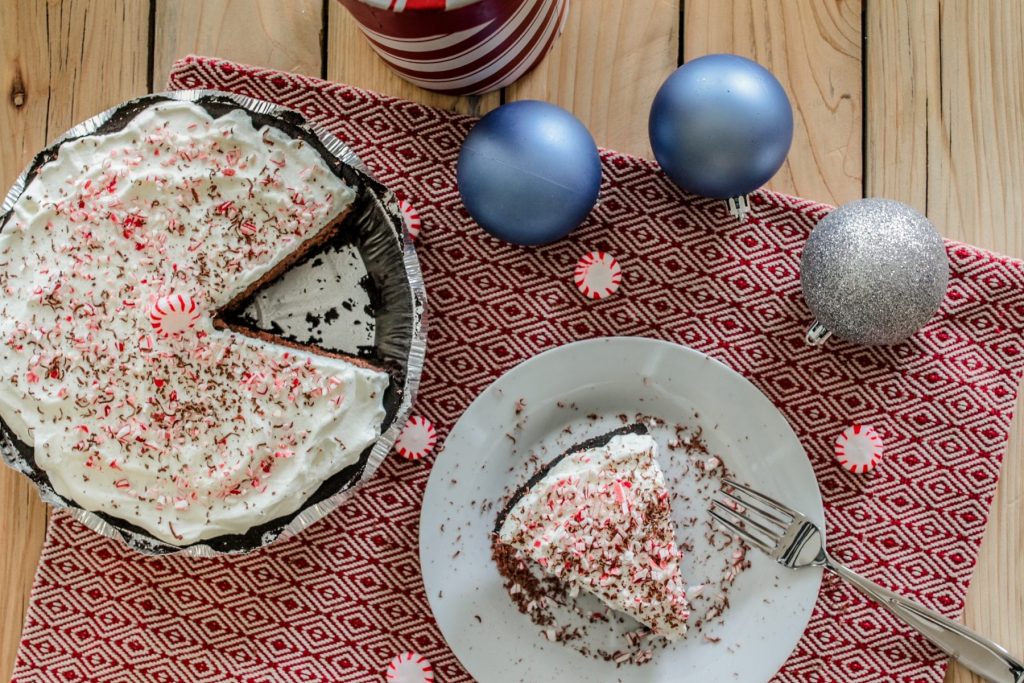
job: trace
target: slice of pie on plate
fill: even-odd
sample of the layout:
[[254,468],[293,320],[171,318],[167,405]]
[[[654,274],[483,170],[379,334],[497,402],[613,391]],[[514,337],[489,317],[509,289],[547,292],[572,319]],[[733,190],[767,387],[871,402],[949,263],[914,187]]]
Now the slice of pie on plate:
[[677,545],[665,480],[656,458],[656,444],[643,424],[633,424],[576,445],[548,463],[524,485],[517,490],[498,517],[495,532],[499,542],[511,546],[571,588],[591,592],[613,609],[632,617],[672,641],[685,635],[689,611],[680,565],[681,553]]

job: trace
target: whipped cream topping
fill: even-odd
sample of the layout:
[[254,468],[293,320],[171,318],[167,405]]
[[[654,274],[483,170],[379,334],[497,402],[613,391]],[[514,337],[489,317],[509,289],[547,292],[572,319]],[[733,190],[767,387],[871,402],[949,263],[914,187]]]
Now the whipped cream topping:
[[669,495],[655,454],[656,444],[650,435],[626,434],[613,437],[607,445],[570,454],[557,463],[510,508],[498,533],[500,541],[517,549],[571,587],[592,592],[613,609],[628,614],[670,640],[685,635],[689,613],[680,567],[681,555],[670,516]]
[[[36,464],[47,473],[56,492],[88,510],[105,512],[142,528],[165,542],[181,545],[247,529],[295,511],[325,479],[354,462],[379,436],[388,375],[341,359],[290,349],[212,326],[215,313],[341,216],[354,200],[355,190],[333,174],[311,146],[272,127],[256,128],[241,109],[215,119],[192,103],[166,102],[142,111],[120,131],[77,139],[60,145],[57,157],[43,166],[18,200],[0,236],[0,415],[21,440],[33,446]],[[180,295],[196,305],[196,318],[172,334],[161,334],[150,318],[160,302]]]

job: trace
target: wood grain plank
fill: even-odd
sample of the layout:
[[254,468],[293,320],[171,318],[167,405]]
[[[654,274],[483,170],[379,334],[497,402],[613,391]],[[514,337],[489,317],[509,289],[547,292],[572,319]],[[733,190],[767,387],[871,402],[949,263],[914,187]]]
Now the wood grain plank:
[[928,134],[929,151],[927,212],[951,236],[1024,258],[1024,138],[1024,41],[1024,5],[1018,2],[977,2],[957,0],[942,2],[938,14],[938,63],[937,72],[940,107],[929,107]]
[[727,52],[752,58],[773,72],[786,89],[793,105],[795,122],[794,141],[785,165],[767,186],[772,189],[837,204],[862,196],[862,127],[861,0],[838,0],[831,2],[751,2],[747,0],[685,0],[683,47],[686,61],[705,54]]
[[909,0],[875,2],[867,0],[866,11],[867,21],[866,84],[866,157],[864,161],[865,189],[867,195],[894,198],[908,203],[924,213],[927,209],[928,159],[928,109],[939,105],[938,62],[938,3]]
[[659,87],[678,64],[679,3],[674,0],[636,0],[626,3],[616,0],[573,0],[563,33],[545,60],[523,78],[506,89],[506,100],[537,99],[552,102],[574,113],[589,129],[599,145],[653,159],[649,142],[647,122],[650,106]]
[[[970,0],[869,0],[867,7],[867,140],[865,169],[867,193],[904,200],[926,213],[944,235],[1024,258],[1024,202],[1019,189],[1024,186],[1024,46],[1024,7],[1015,2],[974,2]],[[998,490],[967,599],[964,620],[971,627],[1003,644],[1018,656],[1024,656],[1024,466],[1024,428],[1020,419],[1024,398],[1020,402]],[[950,683],[981,683],[981,679],[955,664],[946,679]]]
[[155,4],[155,32],[153,74],[154,87],[159,90],[164,87],[173,60],[191,53],[220,57],[240,62],[300,73],[317,77],[322,74],[323,0],[290,0],[284,5],[278,0],[153,0]]
[[[5,189],[44,144],[74,124],[121,101],[145,93],[148,56],[148,2],[137,0],[8,0],[0,4],[0,41],[4,95],[0,110],[0,130],[4,130],[5,144],[0,147],[0,181]],[[0,674],[7,675],[13,667],[27,599],[45,532],[46,511],[34,489],[22,476],[5,467],[0,467],[0,575],[3,579],[3,599],[0,603]]]
[[500,93],[494,92],[479,96],[458,97],[431,92],[414,85],[400,78],[372,49],[356,23],[340,3],[331,0],[328,5],[326,74],[328,79],[372,90],[384,94],[415,101],[427,105],[473,115],[482,115],[500,104]]

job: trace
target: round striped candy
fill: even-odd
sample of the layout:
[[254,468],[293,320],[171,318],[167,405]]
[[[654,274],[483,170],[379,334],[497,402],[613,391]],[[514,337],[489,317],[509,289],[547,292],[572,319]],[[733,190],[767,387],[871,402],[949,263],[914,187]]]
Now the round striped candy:
[[395,444],[395,448],[398,454],[409,460],[417,460],[423,458],[432,451],[436,443],[436,434],[435,429],[431,422],[422,416],[411,416]]
[[403,216],[406,227],[411,239],[416,240],[421,229],[421,220],[415,208],[409,202],[404,199],[399,199],[399,208]]
[[154,329],[161,335],[167,337],[178,335],[193,327],[200,316],[197,304],[190,295],[183,293],[173,293],[173,294],[159,298],[150,309],[149,314],[150,321]]
[[612,255],[605,252],[595,251],[584,255],[579,259],[574,274],[574,281],[577,287],[584,296],[594,299],[602,299],[615,293],[621,284],[621,269],[617,261]]
[[395,657],[389,664],[385,673],[386,680],[396,683],[434,683],[434,678],[431,663],[424,656],[411,652],[406,652]]
[[883,458],[884,446],[880,436],[875,429],[868,425],[853,424],[842,432],[836,440],[835,449],[835,455],[839,463],[846,469],[855,473],[865,473],[875,468]]

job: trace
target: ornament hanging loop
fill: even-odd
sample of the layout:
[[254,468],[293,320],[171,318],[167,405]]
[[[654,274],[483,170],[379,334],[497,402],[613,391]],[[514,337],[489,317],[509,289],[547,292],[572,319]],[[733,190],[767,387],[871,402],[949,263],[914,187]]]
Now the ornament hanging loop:
[[730,197],[727,201],[729,213],[742,222],[751,209],[749,195],[738,195],[740,196]]
[[815,321],[808,330],[805,337],[806,344],[813,346],[819,346],[825,343],[833,334],[820,323]]

